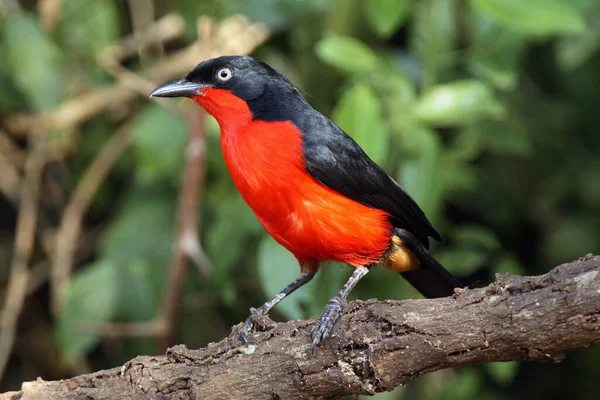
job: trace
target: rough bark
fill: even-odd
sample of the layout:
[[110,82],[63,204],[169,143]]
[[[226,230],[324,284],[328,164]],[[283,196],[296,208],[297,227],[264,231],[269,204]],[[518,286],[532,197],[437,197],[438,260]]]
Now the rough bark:
[[386,301],[357,301],[349,303],[330,340],[311,355],[309,333],[313,320],[276,323],[267,318],[262,319],[256,334],[251,335],[254,345],[242,346],[233,333],[230,337],[197,350],[175,345],[166,355],[137,357],[121,367],[54,382],[37,381],[24,383],[21,391],[3,395],[0,399],[129,399],[136,398],[159,399],[291,399],[334,398],[344,394],[370,394],[395,388],[429,372],[445,368],[496,361],[522,360],[559,362],[568,351],[600,345],[600,257],[590,255],[577,261],[559,266],[546,275],[531,277],[499,275],[496,282],[484,288],[460,290],[452,297],[430,300]]

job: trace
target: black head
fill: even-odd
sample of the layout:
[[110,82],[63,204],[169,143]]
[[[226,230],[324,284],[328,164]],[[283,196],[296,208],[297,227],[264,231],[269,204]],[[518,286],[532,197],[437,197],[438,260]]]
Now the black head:
[[299,103],[307,104],[287,78],[280,74],[268,65],[250,56],[223,56],[202,62],[198,65],[184,78],[173,81],[159,87],[152,92],[150,96],[163,97],[179,97],[202,96],[202,88],[213,88],[231,91],[236,96],[247,102],[255,118],[259,118],[271,120],[278,119],[274,114],[280,114],[288,103]]

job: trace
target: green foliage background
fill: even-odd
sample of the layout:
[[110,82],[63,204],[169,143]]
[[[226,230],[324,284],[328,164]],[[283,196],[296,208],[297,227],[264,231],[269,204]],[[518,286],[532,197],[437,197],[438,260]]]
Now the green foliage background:
[[[188,21],[186,44],[195,40],[195,21],[201,14],[221,19],[238,12],[269,25],[274,35],[253,54],[292,78],[316,108],[338,123],[415,198],[448,241],[433,251],[450,270],[468,282],[488,283],[496,273],[541,274],[558,264],[600,249],[600,3],[596,0],[174,0],[154,0],[158,15],[177,11]],[[149,321],[159,309],[170,255],[188,126],[181,116],[141,97],[130,111],[135,133],[132,145],[100,189],[83,227],[101,232],[93,256],[78,265],[70,285],[66,308],[56,320],[44,311],[49,297],[43,288],[33,299],[43,311],[25,314],[27,325],[50,323],[60,360],[40,370],[34,362],[16,352],[1,389],[17,388],[22,380],[61,378],[71,365],[87,360],[93,369],[116,366],[137,354],[154,352],[152,339],[105,340],[77,329],[78,322]],[[208,120],[207,180],[203,192],[201,240],[215,268],[209,281],[190,269],[176,341],[197,348],[228,334],[230,327],[246,317],[249,307],[259,305],[298,275],[296,260],[267,236],[232,184],[220,155],[217,124]],[[114,81],[96,64],[95,55],[130,32],[128,3],[120,0],[65,0],[56,26],[48,32],[41,27],[35,1],[23,1],[19,11],[6,2],[0,20],[0,114],[54,110],[77,91],[97,90]],[[432,373],[393,393],[377,395],[381,399],[457,399],[596,398],[599,389],[600,351],[590,350],[569,355],[561,365],[504,363]],[[69,131],[49,133],[52,146],[70,149],[60,161],[60,187],[67,199],[94,155],[121,124],[105,114]],[[305,318],[319,314],[350,273],[349,267],[334,265],[322,269],[317,279],[277,307],[273,318]],[[403,299],[418,296],[406,283],[386,270],[376,270],[352,293],[351,298]],[[5,199],[0,203],[2,239],[11,245],[16,209]],[[2,264],[0,278],[4,286],[10,263]],[[133,60],[127,67],[135,71],[145,63]],[[27,148],[27,140],[19,138],[19,146]],[[60,205],[48,212],[60,215]]]

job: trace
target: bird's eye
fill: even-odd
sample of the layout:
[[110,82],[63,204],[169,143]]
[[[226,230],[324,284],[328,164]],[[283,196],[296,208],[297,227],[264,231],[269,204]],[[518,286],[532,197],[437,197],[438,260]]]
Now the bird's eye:
[[218,70],[216,74],[217,79],[223,82],[227,81],[232,78],[233,73],[232,73],[231,69],[227,68],[222,68]]

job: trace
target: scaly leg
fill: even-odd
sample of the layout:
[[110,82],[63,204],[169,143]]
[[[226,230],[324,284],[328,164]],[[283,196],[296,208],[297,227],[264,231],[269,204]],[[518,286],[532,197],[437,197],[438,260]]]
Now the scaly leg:
[[258,308],[250,307],[250,315],[247,319],[244,325],[238,334],[239,338],[245,343],[247,343],[247,336],[251,331],[253,327],[255,318],[258,317],[267,315],[271,308],[281,301],[285,297],[310,281],[314,276],[317,269],[306,272],[303,272],[299,277],[268,301]]
[[347,297],[350,292],[356,285],[369,271],[369,267],[361,266],[362,267],[357,267],[340,292],[335,295],[327,304],[325,311],[313,327],[311,331],[313,353],[316,345],[326,340],[331,332],[333,326],[340,316]]

